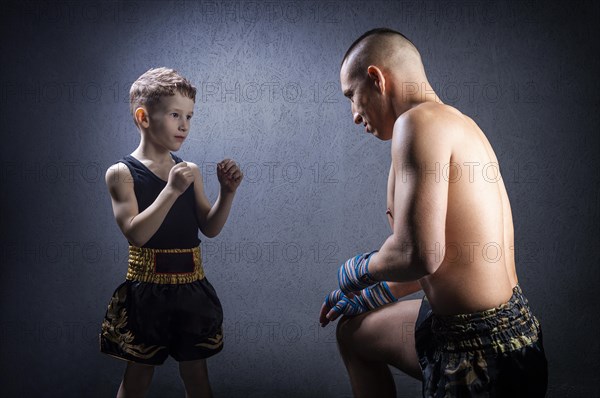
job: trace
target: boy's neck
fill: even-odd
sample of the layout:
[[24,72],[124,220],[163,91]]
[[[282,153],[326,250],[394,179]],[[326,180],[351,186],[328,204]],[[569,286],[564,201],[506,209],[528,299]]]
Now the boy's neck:
[[150,160],[159,164],[169,163],[169,164],[173,162],[173,157],[172,159],[171,153],[167,148],[163,147],[158,147],[146,142],[145,143],[143,138],[139,145],[131,154],[133,156],[139,159],[145,159]]

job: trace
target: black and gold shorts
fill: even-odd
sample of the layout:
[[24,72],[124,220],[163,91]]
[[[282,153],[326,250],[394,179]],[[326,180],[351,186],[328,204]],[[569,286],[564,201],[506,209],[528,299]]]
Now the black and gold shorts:
[[428,300],[424,296],[415,327],[415,338],[416,348],[423,375],[423,397],[430,398],[453,397],[544,397],[547,389],[547,362],[544,349],[541,325],[537,319],[531,312],[527,300],[517,283],[509,301],[491,309],[468,314],[443,316],[432,313]]
[[223,347],[222,323],[223,319],[222,307],[216,292],[204,275],[199,247],[188,249],[152,249],[129,246],[129,264],[126,280],[116,288],[111,298],[103,321],[99,339],[101,352],[122,359],[150,365],[161,365],[170,354],[176,361],[185,361],[206,358],[218,353]]

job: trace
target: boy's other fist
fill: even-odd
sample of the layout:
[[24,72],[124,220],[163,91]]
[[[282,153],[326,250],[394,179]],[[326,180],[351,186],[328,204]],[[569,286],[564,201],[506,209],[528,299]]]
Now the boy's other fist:
[[224,189],[229,192],[233,192],[237,189],[241,182],[243,178],[243,174],[237,164],[233,160],[229,159],[225,159],[217,164],[217,176],[222,189]]
[[167,185],[180,195],[187,190],[187,189],[193,181],[194,179],[193,173],[191,169],[184,160],[183,162],[178,163],[172,167],[169,173]]

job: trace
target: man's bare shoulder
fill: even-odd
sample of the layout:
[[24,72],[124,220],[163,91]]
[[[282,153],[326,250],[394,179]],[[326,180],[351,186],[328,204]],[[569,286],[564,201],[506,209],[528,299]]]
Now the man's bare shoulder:
[[407,155],[411,152],[416,151],[418,152],[425,147],[438,147],[442,146],[451,147],[456,137],[456,134],[461,132],[464,127],[464,122],[462,113],[450,106],[433,102],[428,102],[419,105],[403,113],[395,122],[392,143],[392,155],[397,154],[403,154]]
[[[451,106],[434,102],[426,102],[408,110],[398,117],[395,124],[395,130],[397,126],[403,130],[413,130],[430,132],[434,133],[442,130],[446,131],[451,128],[456,127],[465,121],[466,116],[455,108]],[[443,126],[447,127],[444,130],[439,128]]]

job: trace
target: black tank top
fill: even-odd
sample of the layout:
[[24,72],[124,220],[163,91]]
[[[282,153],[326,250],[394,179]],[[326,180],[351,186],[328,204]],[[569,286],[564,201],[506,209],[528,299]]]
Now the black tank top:
[[[194,183],[192,182],[186,191],[179,196],[167,214],[163,222],[157,231],[142,247],[163,249],[174,248],[190,248],[198,246],[201,241],[198,237],[198,226],[196,216],[196,204],[194,192]],[[119,161],[124,163],[128,166],[134,182],[134,190],[138,206],[138,212],[140,213],[152,204],[160,193],[165,187],[167,183],[152,172],[142,163],[131,155],[126,155]],[[180,164],[183,160],[174,154],[170,153],[175,162]]]

